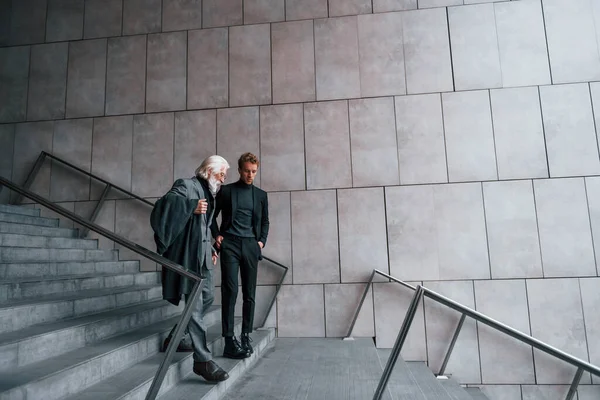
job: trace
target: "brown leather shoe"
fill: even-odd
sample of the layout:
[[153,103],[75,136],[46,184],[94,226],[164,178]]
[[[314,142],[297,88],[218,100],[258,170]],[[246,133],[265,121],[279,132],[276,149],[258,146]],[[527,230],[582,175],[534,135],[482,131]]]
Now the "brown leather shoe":
[[[188,343],[187,343],[183,340],[181,340],[177,348],[176,352],[180,352],[189,353],[194,351],[192,345]],[[163,341],[163,346],[161,352],[166,352],[167,348],[170,343],[170,338],[166,338],[164,342]]]
[[193,368],[193,372],[198,375],[202,377],[209,382],[218,382],[223,381],[229,378],[228,373],[218,366],[214,361],[211,360],[206,362],[194,362]]

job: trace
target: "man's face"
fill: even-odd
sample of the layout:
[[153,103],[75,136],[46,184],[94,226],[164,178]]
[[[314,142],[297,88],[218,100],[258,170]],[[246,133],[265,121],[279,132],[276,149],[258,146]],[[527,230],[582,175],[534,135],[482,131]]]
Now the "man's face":
[[241,168],[239,168],[240,180],[241,180],[247,184],[252,184],[256,176],[256,174],[258,170],[258,165],[250,162],[246,162],[244,163],[243,163]]
[[221,186],[224,182],[227,176],[227,168],[223,166],[220,170],[216,171],[211,171],[208,179],[209,187],[214,196],[219,190]]

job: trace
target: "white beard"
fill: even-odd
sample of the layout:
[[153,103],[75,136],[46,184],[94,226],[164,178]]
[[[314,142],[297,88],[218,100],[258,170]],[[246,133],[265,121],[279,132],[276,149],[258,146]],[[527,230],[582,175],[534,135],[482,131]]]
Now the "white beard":
[[219,190],[221,185],[221,182],[213,177],[211,176],[208,180],[209,189],[212,195],[215,196]]

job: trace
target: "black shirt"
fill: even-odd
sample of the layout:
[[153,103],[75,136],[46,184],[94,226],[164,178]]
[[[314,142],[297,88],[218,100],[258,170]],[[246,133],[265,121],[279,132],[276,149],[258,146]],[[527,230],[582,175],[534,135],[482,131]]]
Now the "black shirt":
[[232,196],[237,197],[237,203],[236,214],[233,216],[232,223],[226,233],[241,237],[254,237],[252,226],[252,221],[254,205],[252,184],[249,185],[240,180],[232,187]]

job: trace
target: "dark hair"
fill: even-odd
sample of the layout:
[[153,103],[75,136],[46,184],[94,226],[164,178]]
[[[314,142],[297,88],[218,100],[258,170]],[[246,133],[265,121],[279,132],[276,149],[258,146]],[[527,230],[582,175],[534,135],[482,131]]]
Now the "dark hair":
[[257,156],[249,152],[248,152],[241,155],[238,161],[238,165],[239,169],[241,169],[243,164],[247,162],[249,162],[252,164],[256,164],[258,167],[260,163]]

